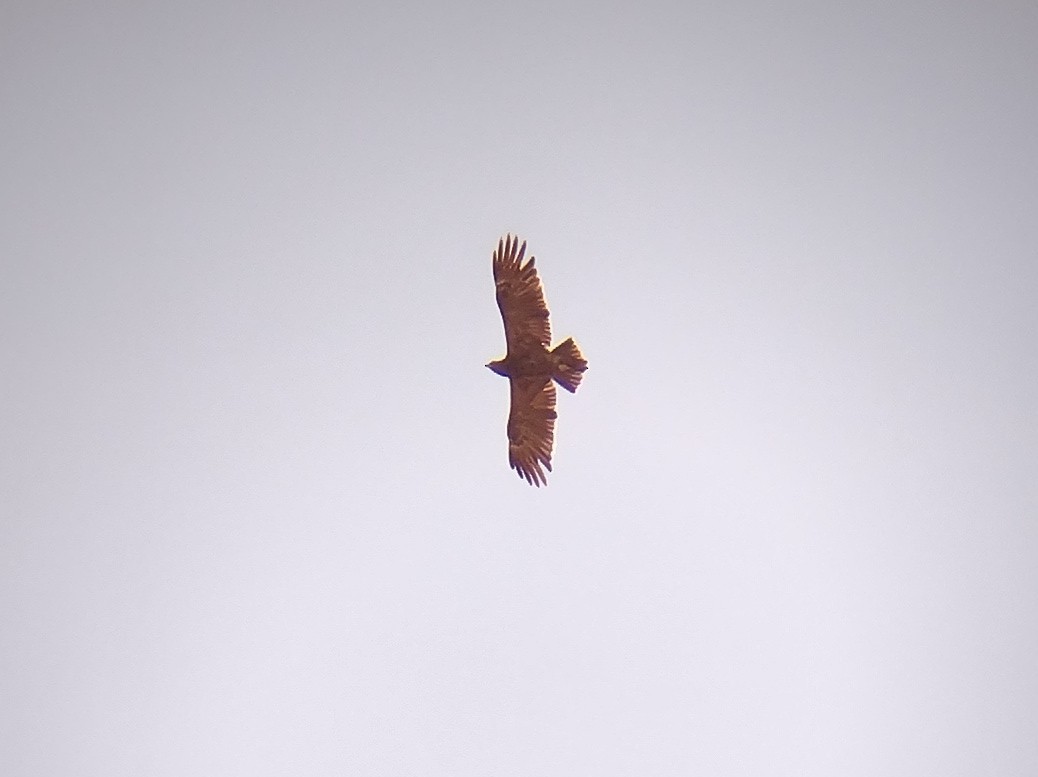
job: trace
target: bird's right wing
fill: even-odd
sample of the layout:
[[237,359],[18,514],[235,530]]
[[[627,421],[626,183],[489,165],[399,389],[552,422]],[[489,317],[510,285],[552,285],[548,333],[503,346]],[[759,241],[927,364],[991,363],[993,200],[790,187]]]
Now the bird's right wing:
[[551,471],[551,457],[554,434],[556,391],[552,381],[541,378],[510,378],[511,398],[507,431],[509,443],[509,462],[511,467],[529,483],[538,486],[547,482],[544,470]]
[[495,281],[497,302],[501,313],[505,330],[508,354],[522,353],[530,349],[538,350],[549,347],[551,335],[548,310],[546,305],[540,280],[535,267],[535,260],[532,256],[523,264],[526,247],[525,240],[520,247],[518,238],[509,236],[501,240],[493,256],[493,272]]

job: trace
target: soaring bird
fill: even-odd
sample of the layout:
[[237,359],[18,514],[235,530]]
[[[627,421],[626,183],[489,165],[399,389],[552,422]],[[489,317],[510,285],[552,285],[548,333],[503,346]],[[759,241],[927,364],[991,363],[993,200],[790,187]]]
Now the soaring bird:
[[556,393],[553,381],[571,392],[575,392],[588,365],[571,337],[549,351],[551,339],[549,316],[533,255],[523,264],[527,244],[509,235],[500,240],[492,259],[497,301],[503,319],[507,350],[506,356],[485,366],[510,380],[510,409],[507,427],[509,462],[518,475],[532,485],[547,484],[545,469],[550,472],[556,414]]

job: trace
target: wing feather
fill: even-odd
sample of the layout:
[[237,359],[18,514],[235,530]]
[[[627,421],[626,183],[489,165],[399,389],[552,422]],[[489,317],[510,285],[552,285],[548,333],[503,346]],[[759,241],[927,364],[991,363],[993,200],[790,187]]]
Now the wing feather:
[[538,486],[547,484],[544,468],[550,472],[556,414],[556,392],[553,382],[540,378],[510,378],[511,396],[509,417],[507,427],[510,466],[531,484]]
[[549,315],[533,255],[523,264],[526,248],[525,240],[520,247],[518,237],[513,238],[509,235],[500,241],[492,259],[497,301],[504,324],[508,354],[520,354],[531,348],[548,348],[551,337]]

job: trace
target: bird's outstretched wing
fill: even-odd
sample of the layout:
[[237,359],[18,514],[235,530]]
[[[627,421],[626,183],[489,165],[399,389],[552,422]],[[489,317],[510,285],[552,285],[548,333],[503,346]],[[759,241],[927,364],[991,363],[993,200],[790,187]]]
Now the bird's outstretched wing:
[[523,265],[526,241],[520,247],[518,238],[513,238],[509,235],[500,241],[493,257],[493,270],[496,288],[496,297],[504,324],[508,354],[521,354],[531,348],[538,350],[549,346],[551,337],[548,311],[533,256]]
[[556,390],[550,379],[538,378],[510,378],[511,398],[507,432],[509,443],[509,462],[511,467],[531,484],[539,486],[547,483],[544,469],[550,472],[556,413]]

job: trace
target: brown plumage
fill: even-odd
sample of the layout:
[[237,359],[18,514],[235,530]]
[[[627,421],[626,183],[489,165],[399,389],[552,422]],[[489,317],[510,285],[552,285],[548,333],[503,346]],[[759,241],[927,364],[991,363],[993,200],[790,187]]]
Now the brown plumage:
[[490,369],[510,379],[510,410],[507,427],[509,446],[509,463],[519,476],[536,486],[547,483],[545,469],[550,472],[554,432],[556,396],[554,381],[570,392],[575,392],[588,365],[571,337],[552,350],[548,349],[551,339],[549,316],[533,255],[523,264],[527,244],[509,235],[501,240],[492,258],[497,300],[504,324],[507,350],[505,358],[485,365]]

